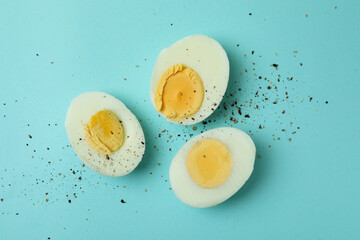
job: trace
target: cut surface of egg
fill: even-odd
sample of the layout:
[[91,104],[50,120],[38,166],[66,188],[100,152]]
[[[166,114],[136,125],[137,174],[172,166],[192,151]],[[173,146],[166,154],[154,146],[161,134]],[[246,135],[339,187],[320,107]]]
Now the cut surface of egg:
[[157,112],[171,122],[176,124],[189,125],[197,123],[207,118],[217,108],[223,97],[227,87],[229,76],[229,61],[226,52],[217,41],[209,37],[202,35],[192,35],[178,41],[171,46],[162,50],[159,55],[154,67],[150,85],[150,95],[152,103]]
[[224,127],[207,131],[190,139],[178,152],[173,159],[170,167],[169,174],[172,189],[178,199],[189,206],[202,208],[207,207],[214,206],[228,199],[240,189],[248,179],[253,171],[256,149],[252,139],[244,132],[238,129],[229,127]]
[[140,162],[143,156],[145,149],[145,138],[140,123],[131,111],[118,99],[106,93],[100,92],[86,92],[73,99],[68,110],[65,123],[67,134],[72,147],[77,155],[83,162],[89,168],[102,175],[114,177],[126,175],[133,171]]

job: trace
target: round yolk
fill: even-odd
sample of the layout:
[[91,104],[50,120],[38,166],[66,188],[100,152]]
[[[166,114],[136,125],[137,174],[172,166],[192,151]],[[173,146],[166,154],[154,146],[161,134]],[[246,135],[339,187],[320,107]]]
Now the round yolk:
[[85,139],[92,149],[101,154],[107,155],[120,149],[124,142],[124,130],[121,121],[117,118],[115,114],[108,110],[103,110],[93,115],[88,123],[84,128],[85,135]]
[[167,69],[160,78],[155,91],[155,101],[156,109],[164,114],[168,118],[174,120],[182,120],[193,116],[200,108],[204,98],[204,85],[198,73],[194,70],[181,64],[177,64]]
[[214,139],[204,139],[194,144],[194,145],[190,150],[187,156],[186,161],[186,166],[189,173],[193,181],[200,186],[206,188],[214,188],[219,186],[223,184],[227,180],[230,175],[232,167],[232,161],[231,156],[227,147],[223,143],[218,140]]

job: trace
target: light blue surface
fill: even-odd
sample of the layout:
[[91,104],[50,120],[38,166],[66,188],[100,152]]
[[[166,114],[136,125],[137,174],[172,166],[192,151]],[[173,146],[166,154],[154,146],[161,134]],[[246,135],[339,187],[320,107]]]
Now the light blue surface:
[[[2,1],[0,5],[0,196],[0,239],[262,239],[360,239],[360,127],[359,123],[360,1],[339,1],[137,1]],[[149,100],[149,81],[156,58],[161,49],[188,35],[198,33],[208,35],[219,41],[228,53],[231,67],[230,82],[225,101],[227,109],[219,108],[210,119],[215,120],[205,126],[198,124],[196,132],[191,127],[175,126],[158,117]],[[252,134],[258,151],[254,172],[249,181],[236,195],[223,204],[207,209],[195,209],[182,204],[169,189],[168,171],[172,158],[191,134],[198,134],[201,130],[232,125]],[[64,126],[65,114],[72,98],[83,92],[91,90],[105,91],[121,99],[140,120],[146,136],[146,154],[141,164],[132,174],[121,178],[102,177],[83,166],[68,144]],[[235,124],[230,121],[231,103],[236,97],[242,105],[242,116],[235,115],[239,122]],[[268,90],[266,86],[275,84],[279,89]],[[271,64],[279,64],[277,71]],[[254,97],[258,89],[260,97]],[[264,76],[273,83],[265,82]],[[279,73],[281,82],[277,82]]]

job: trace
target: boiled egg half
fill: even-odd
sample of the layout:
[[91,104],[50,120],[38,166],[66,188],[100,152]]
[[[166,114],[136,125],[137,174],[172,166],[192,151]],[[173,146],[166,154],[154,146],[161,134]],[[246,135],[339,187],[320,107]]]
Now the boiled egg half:
[[72,147],[77,155],[83,162],[88,167],[98,173],[107,176],[116,177],[126,175],[133,171],[140,162],[144,154],[145,148],[145,140],[143,131],[139,122],[132,112],[118,99],[106,93],[100,92],[86,92],[73,99],[68,110],[65,123],[67,134]]
[[236,128],[224,127],[207,131],[190,139],[178,152],[173,159],[170,167],[169,174],[172,189],[179,200],[188,205],[194,207],[202,208],[214,206],[228,199],[240,189],[248,179],[253,171],[256,149],[252,139],[244,132]]
[[178,41],[171,46],[162,50],[159,55],[154,67],[150,85],[150,95],[153,106],[160,115],[164,117],[170,122],[177,124],[190,125],[197,123],[207,118],[217,108],[223,97],[227,87],[229,76],[229,61],[226,53],[222,46],[215,40],[207,36],[201,35],[192,35]]

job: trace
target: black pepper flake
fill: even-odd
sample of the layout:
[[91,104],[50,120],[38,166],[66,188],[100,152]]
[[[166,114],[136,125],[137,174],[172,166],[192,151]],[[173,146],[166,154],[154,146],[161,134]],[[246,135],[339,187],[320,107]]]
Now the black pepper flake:
[[247,114],[243,117],[248,118],[250,118],[250,116],[251,115]]
[[223,107],[226,111],[227,109],[225,102],[223,103]]
[[127,203],[122,199],[121,199],[121,203],[124,203],[122,204]]
[[254,55],[254,51],[252,51],[251,54]]
[[271,66],[275,67],[276,69],[278,66],[278,64],[272,64]]
[[28,135],[31,140],[32,138],[32,136],[30,134]]
[[309,100],[311,102],[313,98],[311,96]]
[[68,202],[71,203],[71,200],[69,198]]
[[205,125],[208,123],[205,121],[203,121],[202,124]]
[[327,104],[328,104],[328,101],[324,102]]
[[106,155],[106,159],[109,160],[110,159],[109,155]]

